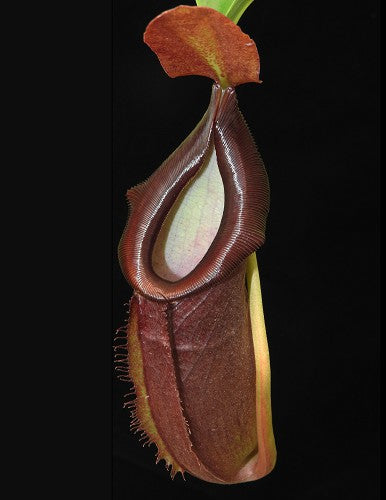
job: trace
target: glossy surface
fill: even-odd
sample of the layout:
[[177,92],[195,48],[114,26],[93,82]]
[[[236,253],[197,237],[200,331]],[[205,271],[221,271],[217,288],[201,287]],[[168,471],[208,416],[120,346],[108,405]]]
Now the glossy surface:
[[[266,220],[269,208],[269,185],[264,165],[246,124],[238,108],[234,88],[228,88],[223,92],[219,85],[214,85],[208,110],[196,128],[182,144],[146,182],[128,191],[127,195],[131,205],[131,212],[119,248],[119,258],[124,275],[136,290],[148,297],[158,300],[175,300],[196,292],[224,279],[249,255],[264,242]],[[155,242],[164,221],[184,187],[204,163],[212,144],[216,151],[218,166],[224,186],[225,200],[223,217],[218,231],[208,251],[192,272],[181,279],[173,282],[164,279],[153,270],[152,255]]]

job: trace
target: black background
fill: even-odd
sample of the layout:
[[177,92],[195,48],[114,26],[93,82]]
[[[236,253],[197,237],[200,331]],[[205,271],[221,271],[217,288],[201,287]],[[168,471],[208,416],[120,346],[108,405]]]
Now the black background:
[[[239,106],[250,127],[266,165],[271,185],[271,204],[266,243],[258,253],[272,373],[272,407],[278,459],[274,472],[254,483],[221,487],[186,476],[186,483],[178,476],[172,482],[162,463],[155,466],[155,447],[144,448],[129,431],[129,414],[121,407],[128,385],[113,379],[113,499],[122,500],[140,494],[142,499],[166,493],[168,498],[215,498],[306,499],[378,499],[378,286],[378,209],[379,205],[378,118],[378,7],[377,1],[313,1],[256,0],[245,12],[238,25],[255,40],[260,55],[262,85],[248,84],[238,87]],[[113,197],[113,329],[122,325],[126,316],[124,305],[132,291],[121,275],[115,252],[127,215],[125,190],[148,177],[194,128],[207,107],[212,81],[199,76],[171,79],[164,73],[155,55],[141,40],[147,23],[163,10],[177,6],[182,2],[148,0],[141,2],[113,0],[113,100]]]

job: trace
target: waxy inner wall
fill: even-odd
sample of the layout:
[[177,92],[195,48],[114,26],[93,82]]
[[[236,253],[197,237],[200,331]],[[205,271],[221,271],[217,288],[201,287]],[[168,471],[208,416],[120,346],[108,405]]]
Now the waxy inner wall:
[[217,162],[215,149],[212,145],[203,166],[181,192],[162,225],[154,246],[152,257],[152,264],[155,272],[163,278],[172,281],[176,281],[194,270],[205,255],[218,232],[223,214],[224,206],[224,188]]

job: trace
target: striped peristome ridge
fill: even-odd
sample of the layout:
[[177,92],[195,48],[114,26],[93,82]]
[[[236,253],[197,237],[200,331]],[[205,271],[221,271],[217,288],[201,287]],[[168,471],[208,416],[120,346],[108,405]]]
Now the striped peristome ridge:
[[[208,110],[195,129],[180,146],[152,175],[147,181],[128,191],[127,196],[132,209],[119,246],[119,258],[124,275],[136,291],[151,299],[168,301],[182,298],[223,280],[249,255],[264,243],[266,220],[269,208],[269,183],[263,162],[243,117],[238,108],[235,90],[229,87],[224,90],[218,84],[214,84]],[[218,166],[224,186],[225,200],[223,217],[216,236],[206,254],[192,272],[177,281],[171,282],[157,275],[152,266],[151,253],[161,226],[181,191],[203,165],[213,145],[216,151]]]

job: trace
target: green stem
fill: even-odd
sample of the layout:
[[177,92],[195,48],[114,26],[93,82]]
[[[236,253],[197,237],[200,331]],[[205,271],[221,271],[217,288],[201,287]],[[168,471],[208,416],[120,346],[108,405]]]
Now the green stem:
[[196,0],[197,5],[212,8],[220,12],[225,15],[230,19],[236,24],[237,24],[242,15],[247,8],[254,0]]

